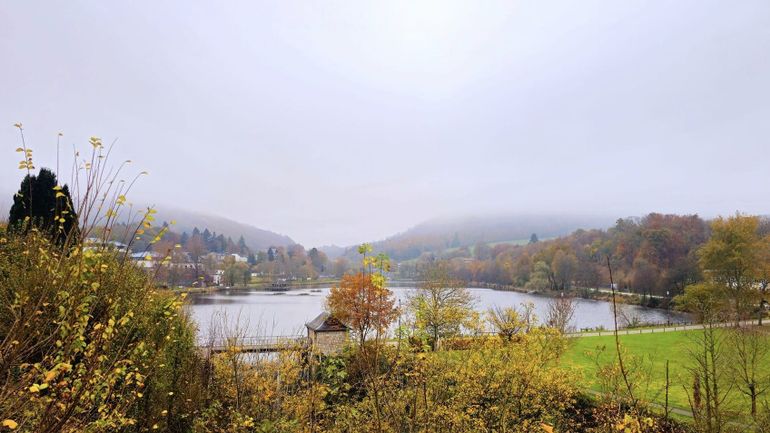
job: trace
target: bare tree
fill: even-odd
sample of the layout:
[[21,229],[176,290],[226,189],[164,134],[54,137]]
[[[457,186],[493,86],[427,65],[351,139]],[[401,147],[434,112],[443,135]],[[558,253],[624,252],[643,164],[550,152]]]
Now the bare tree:
[[[625,399],[630,407],[630,411],[634,416],[638,418],[641,412],[640,401],[636,393],[637,381],[633,374],[635,369],[633,365],[628,365],[624,357],[624,352],[621,346],[618,330],[619,330],[618,321],[618,308],[617,297],[615,289],[616,288],[613,277],[610,255],[606,256],[608,272],[610,281],[610,286],[612,293],[612,307],[614,326],[613,332],[618,364],[617,364],[619,375],[622,379],[626,394]],[[615,394],[621,395],[619,392]]]
[[538,325],[538,318],[535,313],[535,304],[531,302],[521,303],[521,308],[520,312],[525,325],[525,331],[529,332]]
[[692,334],[692,344],[689,354],[692,364],[689,369],[693,377],[693,391],[688,394],[697,430],[706,433],[721,433],[727,424],[724,404],[730,393],[732,385],[729,375],[728,349],[725,332],[720,328],[721,323],[731,315],[728,303],[721,286],[708,283],[690,285],[680,299],[680,303],[695,314],[702,323],[703,329]]
[[642,320],[632,304],[616,303],[610,306],[614,311],[614,315],[617,317],[619,325],[619,329],[626,328],[635,328],[642,325]]
[[235,392],[235,406],[237,410],[242,403],[245,390],[244,372],[247,368],[247,363],[243,349],[247,337],[250,333],[248,319],[242,320],[241,310],[233,321],[228,316],[226,311],[217,312],[212,315],[209,341],[211,345],[210,352],[215,349],[221,351],[221,356],[229,368],[231,384]]
[[723,407],[730,393],[731,387],[729,381],[728,368],[726,361],[726,349],[724,334],[720,332],[714,324],[710,323],[704,325],[703,331],[696,334],[694,338],[694,347],[690,351],[690,357],[693,363],[689,369],[693,375],[694,381],[693,390],[690,402],[697,430],[706,433],[722,433],[728,421]]
[[546,323],[549,326],[558,330],[562,333],[570,332],[573,328],[570,324],[575,313],[576,305],[574,298],[567,296],[559,296],[561,297],[554,298],[549,302]]
[[747,328],[735,328],[730,333],[730,342],[732,358],[729,365],[736,388],[750,400],[750,412],[753,418],[757,418],[757,404],[760,397],[765,394],[770,387],[770,373],[765,366],[770,355],[770,347],[767,343],[768,335],[759,328],[751,327]]
[[195,269],[195,278],[198,282],[200,275],[200,265],[201,259],[206,252],[205,245],[200,234],[194,234],[187,243],[185,247],[189,253],[190,257],[194,263]]

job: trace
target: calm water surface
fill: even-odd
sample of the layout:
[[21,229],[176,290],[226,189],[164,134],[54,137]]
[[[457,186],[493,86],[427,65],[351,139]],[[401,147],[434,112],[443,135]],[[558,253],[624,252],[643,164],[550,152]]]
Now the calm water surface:
[[[208,294],[191,294],[188,308],[199,327],[201,337],[207,336],[213,324],[221,324],[225,320],[230,328],[234,327],[236,323],[250,335],[292,335],[305,333],[304,324],[317,316],[324,308],[324,302],[330,288],[320,289],[298,289],[285,292],[271,292],[251,290],[229,290]],[[537,316],[543,320],[546,316],[550,298],[533,294],[478,288],[468,288],[475,299],[475,307],[479,312],[494,307],[519,306],[523,303],[533,302]],[[576,329],[602,327],[606,329],[613,329],[613,321],[610,302],[578,299],[572,324]],[[651,309],[638,306],[624,306],[627,315],[637,316],[642,322],[654,323],[687,321],[688,317],[682,314],[656,309]],[[392,289],[400,302],[405,305],[409,294],[414,288],[397,287]]]

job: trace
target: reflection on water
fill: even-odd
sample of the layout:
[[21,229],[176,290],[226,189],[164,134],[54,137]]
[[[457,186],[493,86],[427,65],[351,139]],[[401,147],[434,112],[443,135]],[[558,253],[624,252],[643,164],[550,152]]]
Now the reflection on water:
[[[199,328],[201,336],[207,335],[213,321],[220,320],[215,316],[225,314],[232,328],[236,322],[251,335],[292,335],[305,333],[304,324],[311,320],[324,310],[324,302],[330,288],[320,289],[299,289],[286,292],[271,292],[251,290],[227,290],[209,294],[196,294],[190,296],[190,303],[188,307]],[[534,294],[478,288],[468,289],[475,298],[475,307],[479,312],[494,307],[518,306],[523,303],[532,302],[535,306],[535,311],[540,320],[546,317],[550,298]],[[611,330],[614,326],[610,303],[603,301],[577,299],[575,312],[571,325],[577,329],[601,327]],[[639,306],[625,306],[626,316],[635,316],[639,321],[647,323],[680,322],[688,321],[688,317],[684,314],[657,309],[651,309]],[[414,288],[392,288],[399,302],[405,305],[408,295]]]

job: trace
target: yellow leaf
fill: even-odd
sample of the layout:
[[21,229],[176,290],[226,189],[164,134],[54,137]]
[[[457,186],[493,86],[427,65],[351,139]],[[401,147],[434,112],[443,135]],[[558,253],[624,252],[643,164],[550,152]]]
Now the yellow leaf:
[[57,371],[55,370],[51,370],[47,372],[44,379],[45,382],[49,382],[54,379],[57,375]]
[[13,420],[9,419],[6,419],[2,421],[2,425],[3,427],[7,427],[12,430],[17,428],[18,427],[18,423]]

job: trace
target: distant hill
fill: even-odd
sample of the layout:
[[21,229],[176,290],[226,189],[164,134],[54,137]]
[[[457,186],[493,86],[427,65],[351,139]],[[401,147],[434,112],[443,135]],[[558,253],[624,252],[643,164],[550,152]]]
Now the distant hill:
[[325,245],[317,248],[319,250],[325,253],[330,260],[332,260],[344,255],[347,249],[346,247],[342,247],[335,245]]
[[[181,233],[186,231],[189,235],[196,226],[202,231],[206,228],[213,232],[221,233],[226,237],[232,237],[236,242],[239,236],[243,236],[247,246],[253,250],[264,250],[271,246],[284,246],[296,244],[290,237],[267,230],[219,216],[167,206],[160,205],[155,207],[158,212],[156,216],[157,223],[168,222],[175,220],[176,224],[172,227],[173,231]],[[9,192],[7,186],[0,189],[0,221],[7,220],[14,192]],[[140,209],[143,207],[134,205],[134,209]]]
[[247,246],[253,250],[264,250],[271,246],[284,246],[296,244],[293,240],[288,236],[255,227],[251,225],[235,221],[224,217],[166,206],[157,206],[156,223],[175,221],[172,230],[179,233],[186,232],[190,234],[196,226],[202,231],[207,228],[212,232],[222,234],[226,237],[232,237],[234,241],[238,240],[239,236],[243,236]]
[[[498,215],[496,216],[477,216],[457,218],[442,218],[427,221],[405,231],[373,244],[375,251],[384,252],[396,260],[407,260],[419,257],[424,252],[436,253],[451,248],[470,247],[480,242],[489,244],[502,243],[526,243],[533,233],[542,239],[566,235],[578,229],[606,228],[614,224],[616,218],[608,217],[564,215]],[[355,248],[348,248],[346,254],[352,257],[355,253]]]

